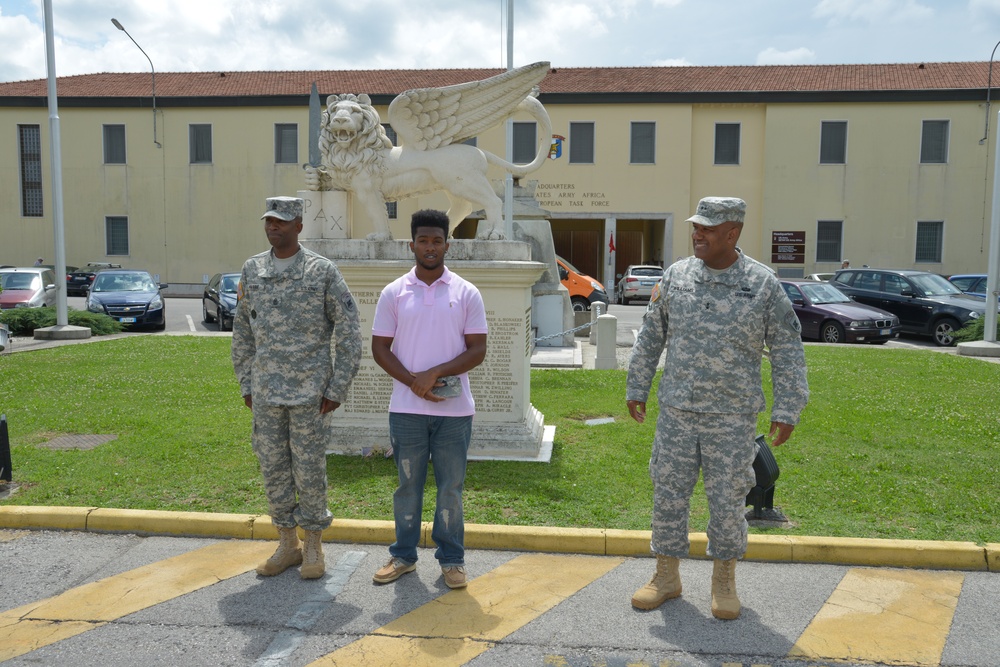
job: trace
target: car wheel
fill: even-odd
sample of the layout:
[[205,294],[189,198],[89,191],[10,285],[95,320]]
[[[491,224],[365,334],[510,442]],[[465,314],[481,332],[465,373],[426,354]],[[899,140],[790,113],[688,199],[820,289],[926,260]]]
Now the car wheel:
[[210,317],[208,313],[207,307],[203,299],[203,321],[207,323],[211,323],[216,321],[215,318]]
[[573,310],[578,312],[587,311],[590,309],[590,304],[585,298],[581,297],[572,297],[571,301]]
[[843,327],[840,323],[833,321],[828,321],[823,324],[820,331],[820,340],[827,343],[841,343],[845,342],[845,335]]
[[946,317],[937,321],[934,326],[933,335],[934,342],[939,346],[948,347],[954,344],[955,340],[954,334],[960,327],[959,322],[952,318]]
[[232,320],[228,320],[220,314],[218,319],[219,323],[219,331],[228,331],[232,330]]

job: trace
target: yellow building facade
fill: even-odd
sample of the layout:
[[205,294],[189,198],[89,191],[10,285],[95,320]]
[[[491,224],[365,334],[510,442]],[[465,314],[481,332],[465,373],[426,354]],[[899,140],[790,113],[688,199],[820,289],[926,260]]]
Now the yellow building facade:
[[[972,86],[986,63],[947,64],[953,80],[933,89],[914,87],[784,90],[795,77],[866,66],[806,68],[738,68],[743,78],[705,91],[671,81],[648,91],[634,69],[597,71],[623,75],[605,91],[572,69],[550,73],[541,90],[561,152],[531,176],[538,202],[550,216],[557,252],[609,286],[628,263],[668,263],[691,253],[690,226],[684,222],[703,195],[739,196],[749,205],[740,247],[787,277],[832,271],[846,258],[855,266],[918,268],[946,274],[987,270],[995,122],[986,131],[986,89]],[[308,158],[308,84],[291,93],[269,94],[244,73],[231,73],[217,89],[191,93],[205,75],[174,73],[159,77],[155,112],[148,94],[149,77],[136,74],[74,76],[59,81],[66,262],[110,261],[151,271],[162,281],[194,293],[216,271],[237,271],[247,257],[268,247],[260,219],[265,197],[303,190],[303,164]],[[28,265],[37,257],[54,258],[49,116],[42,81],[0,84],[0,264]],[[437,194],[399,201],[391,225],[395,238],[407,238],[409,214],[423,207],[447,208],[445,196]],[[393,93],[381,77],[382,90],[362,90],[364,83],[341,81],[320,86],[324,96],[334,92],[370,93],[384,123]],[[479,148],[504,155],[503,126],[476,138]],[[726,68],[642,68],[664,78],[692,69],[709,81]],[[356,209],[353,236],[360,237],[372,230],[362,211]],[[449,85],[430,70],[420,72],[423,85]],[[762,73],[768,76],[774,90],[752,90]],[[518,116],[514,123],[530,137],[532,118]],[[454,230],[459,237],[475,234],[474,220]],[[498,168],[489,175],[500,182],[504,175]]]

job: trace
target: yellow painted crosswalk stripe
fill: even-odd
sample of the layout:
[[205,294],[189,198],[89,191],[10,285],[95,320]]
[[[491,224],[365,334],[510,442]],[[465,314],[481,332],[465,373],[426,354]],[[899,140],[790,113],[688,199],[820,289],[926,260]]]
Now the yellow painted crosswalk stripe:
[[53,597],[0,613],[0,662],[4,661],[76,635],[114,620],[249,571],[260,560],[268,556],[274,549],[273,542],[234,540],[215,544],[75,588]]
[[956,572],[874,569],[854,569],[849,571],[790,651],[789,657],[867,662],[939,665],[965,576]]
[[517,557],[486,574],[471,580],[467,588],[452,591],[398,618],[370,634],[312,663],[312,667],[391,664],[404,664],[410,667],[462,665],[491,648],[497,642],[541,615],[622,563],[622,558],[528,554]]

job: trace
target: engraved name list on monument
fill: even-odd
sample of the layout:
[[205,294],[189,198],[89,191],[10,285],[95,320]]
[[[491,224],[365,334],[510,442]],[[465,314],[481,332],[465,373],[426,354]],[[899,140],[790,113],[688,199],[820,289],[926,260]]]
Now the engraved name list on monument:
[[[476,402],[477,413],[485,419],[489,413],[498,417],[519,415],[524,403],[524,385],[528,380],[524,373],[525,359],[530,356],[531,344],[530,308],[521,313],[512,313],[487,310],[489,332],[486,357],[483,363],[469,374],[471,390]],[[379,293],[374,291],[355,291],[353,295],[358,306],[364,343],[360,368],[352,383],[347,399],[342,407],[341,416],[387,415],[393,381],[375,362],[371,354],[371,324]]]

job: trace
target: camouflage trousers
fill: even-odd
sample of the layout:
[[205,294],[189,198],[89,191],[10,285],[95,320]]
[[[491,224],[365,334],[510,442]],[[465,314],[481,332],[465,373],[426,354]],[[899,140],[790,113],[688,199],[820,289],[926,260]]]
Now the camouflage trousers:
[[332,515],[328,508],[327,489],[326,455],[328,415],[321,415],[318,404],[303,406],[274,406],[255,401],[252,406],[253,410],[252,447],[259,461],[272,523],[280,527],[300,526],[305,530],[323,530],[332,523]]
[[756,482],[752,466],[755,454],[757,414],[696,413],[665,407],[660,410],[650,462],[650,473],[654,488],[651,550],[657,554],[682,558],[689,555],[688,523],[691,497],[701,469],[710,512],[707,530],[709,556],[723,560],[742,557],[747,548],[747,523],[745,517],[745,496]]

